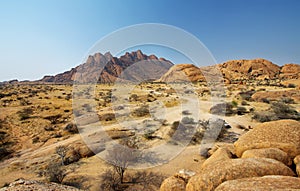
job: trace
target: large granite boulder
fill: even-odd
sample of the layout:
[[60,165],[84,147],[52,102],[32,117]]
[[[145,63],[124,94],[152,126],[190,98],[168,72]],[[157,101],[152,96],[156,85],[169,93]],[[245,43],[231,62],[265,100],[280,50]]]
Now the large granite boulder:
[[268,122],[257,125],[254,129],[253,129],[240,137],[238,141],[234,143],[237,157],[241,157],[245,151],[253,149],[270,148],[276,148],[280,149],[288,154],[292,158],[300,154],[300,122],[293,120],[280,120],[276,121]]
[[190,179],[186,187],[186,191],[211,191],[215,189],[222,183],[229,180],[242,179],[240,178],[258,177],[268,175],[272,175],[295,176],[294,172],[288,167],[282,163],[278,161],[273,159],[259,158],[245,158],[243,159],[231,159],[223,161],[215,162],[202,168],[201,172]]
[[218,186],[215,190],[216,191],[269,191],[281,191],[286,190],[284,191],[300,190],[300,178],[284,176],[266,176],[262,177],[256,177],[233,180],[227,181]]
[[292,162],[287,153],[277,148],[265,148],[261,149],[256,149],[248,150],[244,152],[241,158],[271,158],[284,163],[284,164],[288,165],[288,166],[292,164]]

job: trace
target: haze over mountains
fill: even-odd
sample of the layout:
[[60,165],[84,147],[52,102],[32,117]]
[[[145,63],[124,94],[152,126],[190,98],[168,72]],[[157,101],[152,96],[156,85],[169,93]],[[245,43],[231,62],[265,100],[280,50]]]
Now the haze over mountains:
[[[204,72],[212,76],[216,75],[215,70],[212,70],[213,67],[218,67],[222,74],[224,79],[227,83],[231,83],[232,81],[255,80],[267,80],[278,79],[282,80],[295,79],[300,79],[300,64],[286,64],[282,66],[279,66],[265,59],[241,60],[233,60],[213,66],[203,67],[199,68],[192,64],[178,64],[174,65],[171,61],[152,55],[143,54],[141,50],[138,50],[130,53],[127,52],[123,55],[119,57],[114,57],[108,52],[104,54],[98,53],[89,56],[86,62],[68,71],[52,76],[46,76],[39,80],[33,82],[36,83],[52,83],[56,84],[63,83],[73,83],[75,79],[83,83],[112,83],[117,80],[123,82],[139,82],[146,81],[169,82],[182,82],[189,81],[194,82],[205,81],[205,76],[201,73]],[[12,83],[16,83],[16,81],[11,81]]]

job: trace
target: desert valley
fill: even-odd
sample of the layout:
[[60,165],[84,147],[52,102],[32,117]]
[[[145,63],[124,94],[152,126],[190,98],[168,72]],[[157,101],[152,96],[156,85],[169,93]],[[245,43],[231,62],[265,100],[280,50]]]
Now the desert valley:
[[48,76],[36,81],[20,81],[14,80],[0,83],[0,186],[0,190],[128,190],[192,191],[275,190],[300,190],[300,65],[291,63],[280,66],[265,59],[241,60],[233,60],[211,66],[199,67],[190,63],[174,64],[170,61],[153,55],[146,55],[141,50],[137,50],[115,58],[111,53],[98,53],[89,56],[86,62],[66,72],[52,76]]

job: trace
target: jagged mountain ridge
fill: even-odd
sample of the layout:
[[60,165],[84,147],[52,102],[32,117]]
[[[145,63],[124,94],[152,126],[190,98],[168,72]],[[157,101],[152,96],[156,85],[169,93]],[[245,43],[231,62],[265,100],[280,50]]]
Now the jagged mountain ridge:
[[159,79],[162,75],[166,73],[171,66],[173,66],[173,63],[163,58],[158,58],[154,55],[147,55],[143,54],[141,50],[137,50],[136,52],[126,53],[118,58],[113,56],[108,52],[104,54],[98,53],[89,56],[86,62],[70,70],[63,73],[58,74],[54,76],[46,76],[42,79],[36,82],[53,83],[72,83],[76,79],[83,83],[90,82],[111,83],[117,80],[124,81],[135,81],[154,80]]

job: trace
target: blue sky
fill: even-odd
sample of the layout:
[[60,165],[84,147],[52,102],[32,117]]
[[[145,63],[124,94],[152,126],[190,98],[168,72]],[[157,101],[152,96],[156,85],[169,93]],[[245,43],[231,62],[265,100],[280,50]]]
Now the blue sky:
[[[218,62],[235,59],[242,59],[263,58],[268,59],[279,65],[287,63],[300,63],[300,1],[296,0],[196,0],[185,1],[173,0],[100,0],[96,1],[88,0],[47,0],[43,1],[35,0],[2,0],[0,4],[0,61],[1,65],[0,76],[0,81],[12,79],[38,79],[47,74],[54,74],[65,71],[79,64],[89,49],[95,43],[104,36],[120,28],[135,24],[146,23],[160,23],[172,25],[181,28],[194,35],[209,49]],[[185,62],[183,58],[170,56],[162,51],[160,56],[164,56],[176,63]],[[152,53],[149,49],[145,49],[146,53]]]

